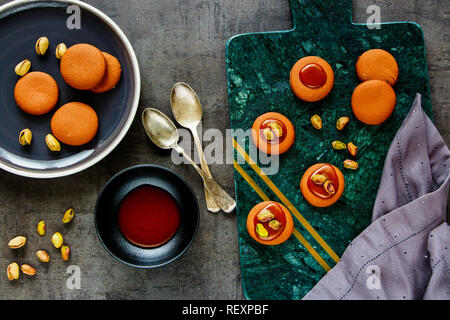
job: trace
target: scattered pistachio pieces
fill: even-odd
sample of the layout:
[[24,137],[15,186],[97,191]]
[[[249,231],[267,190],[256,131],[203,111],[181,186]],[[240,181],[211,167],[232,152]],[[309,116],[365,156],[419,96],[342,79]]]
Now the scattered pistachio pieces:
[[32,133],[30,129],[25,129],[21,131],[19,135],[19,143],[23,146],[31,145],[32,139]]
[[70,257],[70,247],[67,245],[63,245],[61,248],[61,252],[62,258],[64,261],[68,261]]
[[274,219],[274,214],[267,210],[262,210],[257,216],[258,221],[264,223],[264,222],[268,222]]
[[336,127],[339,131],[343,130],[347,125],[349,122],[349,118],[347,117],[343,117],[339,118],[337,122]]
[[325,175],[321,174],[314,174],[311,178],[311,179],[314,183],[319,185],[323,185],[328,179]]
[[40,221],[37,226],[37,231],[39,235],[44,236],[46,232],[46,225],[45,221]]
[[25,245],[27,240],[26,237],[21,236],[17,236],[19,237],[16,237],[11,240],[10,240],[9,244],[8,244],[11,249],[18,249],[24,246]]
[[36,269],[31,266],[27,264],[23,264],[20,269],[25,275],[32,276],[36,275]]
[[31,67],[31,62],[27,59],[23,60],[23,61],[16,65],[15,69],[15,73],[19,76],[23,76],[28,73]]
[[47,134],[45,138],[46,143],[49,149],[54,152],[58,152],[61,151],[61,146],[58,140],[51,134]]
[[37,41],[35,46],[36,52],[39,55],[45,55],[46,51],[47,52],[49,45],[49,41],[47,37],[40,37]]
[[314,128],[318,130],[322,129],[323,126],[321,117],[319,115],[315,114],[311,119],[311,123]]
[[273,220],[269,222],[269,227],[274,230],[276,231],[281,229],[282,225],[278,220]]
[[350,144],[349,142],[347,146],[348,152],[349,152],[351,156],[356,157],[357,153],[357,151],[358,147],[352,142],[350,142]]
[[75,212],[73,208],[69,208],[65,213],[62,219],[62,222],[65,224],[69,223],[73,220],[75,213]]
[[63,56],[67,50],[67,46],[63,43],[61,43],[57,45],[56,50],[56,58],[58,59],[62,59]]
[[63,244],[63,237],[60,232],[55,232],[57,233],[54,233],[51,239],[51,241],[55,247],[59,249]]
[[42,262],[47,263],[50,261],[50,257],[48,253],[47,252],[43,250],[40,250],[36,252],[36,255],[38,259]]
[[350,160],[345,160],[344,162],[344,166],[346,169],[357,170],[359,167],[358,163],[356,161]]
[[332,143],[332,147],[336,150],[343,150],[347,149],[347,145],[343,142],[339,141],[333,141]]
[[20,274],[19,269],[19,265],[15,262],[13,263],[11,263],[7,268],[7,274],[8,280],[12,281],[15,280],[19,279]]
[[264,238],[268,237],[268,230],[260,223],[258,223],[256,227],[256,233],[257,233],[259,237]]

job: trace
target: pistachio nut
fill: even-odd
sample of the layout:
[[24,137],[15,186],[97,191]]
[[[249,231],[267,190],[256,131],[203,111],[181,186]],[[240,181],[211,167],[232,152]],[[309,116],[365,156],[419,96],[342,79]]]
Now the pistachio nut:
[[69,223],[73,220],[75,213],[75,212],[73,208],[69,208],[65,213],[62,219],[62,222],[65,224]]
[[268,222],[274,219],[274,214],[267,210],[262,210],[257,216],[258,221],[264,223],[264,222]]
[[49,149],[54,152],[58,152],[61,151],[61,146],[58,140],[51,134],[47,134],[45,138],[46,143]]
[[10,281],[19,279],[20,274],[19,271],[19,265],[15,262],[13,263],[11,263],[7,268],[7,276]]
[[322,185],[326,182],[328,178],[325,175],[321,174],[314,174],[311,178],[311,179],[315,184]]
[[62,59],[63,56],[67,50],[67,46],[63,43],[61,43],[57,45],[56,50],[56,58],[58,59]]
[[352,142],[350,142],[350,144],[349,142],[347,146],[348,152],[349,152],[351,156],[356,157],[357,153],[357,151],[358,147]]
[[40,37],[37,41],[35,46],[36,52],[39,55],[45,55],[46,51],[47,52],[49,45],[49,41],[47,37]]
[[19,135],[19,143],[23,146],[31,145],[32,139],[32,133],[30,129],[25,129],[21,131]]
[[323,126],[321,117],[319,115],[315,114],[311,119],[311,123],[314,128],[318,130],[322,129]]
[[61,252],[62,258],[64,261],[68,261],[70,257],[70,247],[67,245],[63,245],[61,248]]
[[268,126],[276,137],[278,138],[282,136],[283,134],[283,129],[280,124],[279,124],[275,122],[270,122],[268,125]]
[[47,263],[50,261],[50,257],[48,253],[47,252],[43,250],[40,250],[36,252],[36,255],[38,259],[42,262]]
[[332,143],[332,147],[336,150],[343,150],[347,149],[347,145],[343,142],[339,141],[333,141]]
[[359,168],[359,164],[355,161],[351,160],[345,160],[344,162],[344,166],[346,169],[357,170]]
[[31,62],[27,59],[24,60],[20,62],[20,63],[16,65],[15,69],[15,73],[19,76],[23,76],[28,73],[31,67]]
[[330,195],[334,195],[336,193],[336,189],[332,181],[328,180],[324,183],[324,185],[323,186],[326,192]]
[[264,238],[268,237],[268,230],[260,223],[258,223],[256,227],[256,233],[257,233],[259,237]]
[[45,221],[40,221],[37,226],[37,231],[39,235],[44,236],[46,232],[46,225]]
[[27,237],[19,236],[17,237],[16,237],[11,240],[10,240],[9,244],[8,244],[11,249],[17,249],[23,247],[26,243],[27,239],[25,238]]
[[21,265],[21,268],[20,268],[22,272],[26,275],[33,276],[36,274],[36,269],[31,266],[27,264],[25,264]]
[[280,230],[282,226],[281,222],[280,222],[277,220],[273,220],[269,222],[269,227],[274,230]]
[[55,232],[57,233],[54,233],[51,239],[51,241],[55,247],[59,249],[63,244],[63,237],[60,232]]
[[339,118],[337,122],[336,127],[339,131],[343,130],[349,122],[349,118],[347,117],[342,117],[340,118]]

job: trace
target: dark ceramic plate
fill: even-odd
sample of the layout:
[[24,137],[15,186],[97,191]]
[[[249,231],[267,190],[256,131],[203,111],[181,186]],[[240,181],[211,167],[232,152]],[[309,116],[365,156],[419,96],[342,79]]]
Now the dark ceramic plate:
[[[97,9],[80,1],[27,1],[19,0],[0,6],[0,38],[4,44],[0,53],[0,139],[0,167],[10,172],[24,176],[38,178],[51,178],[65,176],[84,170],[101,160],[113,150],[126,134],[134,118],[138,105],[140,90],[140,79],[138,63],[131,45],[119,27],[109,18]],[[79,43],[89,43],[115,56],[120,60],[123,70],[122,79],[115,89],[107,93],[99,95],[73,89],[64,83],[59,71],[59,61],[55,56],[55,47],[62,42],[69,46]],[[50,119],[59,106],[72,101],[86,102],[95,109],[99,117],[99,132],[93,141],[83,147],[70,147],[63,144],[61,153],[52,153],[47,148],[44,139],[45,135],[50,132]],[[56,109],[46,115],[37,117],[26,114],[17,107],[14,98],[14,87],[19,77],[14,72],[15,65],[25,59],[29,59],[33,65],[31,71],[43,71],[54,77],[60,87],[60,99]],[[34,46],[37,39],[44,35],[50,39],[50,48],[44,57],[36,55]],[[33,131],[33,145],[25,148],[18,143],[19,131],[27,127]],[[73,22],[70,18],[78,9],[80,14],[80,29],[69,29],[66,21]]]
[[[134,267],[143,268],[153,268],[165,265],[179,258],[189,247],[196,235],[199,223],[199,211],[197,199],[191,188],[184,179],[174,172],[162,167],[150,165],[141,165],[126,169],[113,177],[106,185],[100,194],[95,209],[95,223],[97,233],[102,244],[111,255],[121,262]],[[142,185],[149,185],[159,187],[170,193],[176,201],[180,212],[180,226],[177,232],[169,241],[160,247],[148,249],[138,247],[130,243],[122,234],[118,225],[118,208],[123,198],[131,191]]]

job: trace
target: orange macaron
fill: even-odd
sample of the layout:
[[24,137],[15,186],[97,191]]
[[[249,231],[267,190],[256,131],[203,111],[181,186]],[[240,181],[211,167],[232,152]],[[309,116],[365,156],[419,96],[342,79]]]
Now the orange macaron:
[[30,72],[18,80],[15,87],[14,94],[15,100],[18,106],[25,112],[32,115],[43,115],[51,111],[57,104],[59,97],[59,89],[57,83],[49,74],[41,72]]
[[111,55],[105,52],[102,52],[106,61],[107,67],[106,73],[101,83],[90,91],[97,93],[104,93],[113,89],[114,89],[119,82],[121,78],[122,70],[121,65],[118,59]]
[[324,99],[331,91],[334,85],[334,71],[327,61],[317,56],[308,56],[297,61],[291,70],[290,75],[290,85],[293,92],[299,99],[309,102],[315,102]]
[[399,70],[398,65],[394,57],[388,52],[384,50],[380,49],[372,49],[363,53],[358,59],[356,65],[356,72],[358,77],[361,81],[374,80],[379,80],[384,81],[388,83],[392,86],[396,84],[399,74]]
[[72,102],[64,105],[56,111],[51,121],[51,129],[54,136],[63,143],[73,146],[81,146],[91,141],[95,136],[98,130],[98,118],[96,113],[93,108],[86,104],[78,102]]
[[388,119],[394,111],[396,103],[396,95],[394,89],[387,82],[380,80],[370,80],[362,83],[356,87],[352,96],[351,104],[354,115],[362,122],[369,125],[379,125]]
[[93,46],[88,44],[78,44],[69,48],[63,56],[61,60],[60,68],[61,74],[66,83],[75,89],[84,90],[90,90],[98,86],[103,80],[107,70],[107,64],[104,56],[100,50]]

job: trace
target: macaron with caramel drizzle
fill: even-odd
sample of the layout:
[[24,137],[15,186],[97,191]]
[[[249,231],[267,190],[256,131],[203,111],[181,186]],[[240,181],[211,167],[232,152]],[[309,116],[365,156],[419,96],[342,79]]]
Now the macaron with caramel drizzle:
[[252,208],[247,218],[247,229],[250,236],[256,241],[265,245],[278,245],[288,240],[293,232],[294,224],[292,216],[286,207],[277,202],[270,201],[266,201],[258,204]]
[[307,56],[296,62],[290,73],[290,85],[293,92],[299,99],[308,102],[316,102],[325,98],[331,91],[334,85],[334,71],[328,62],[321,58],[316,56]]
[[273,155],[283,154],[290,149],[294,142],[295,136],[295,130],[293,125],[289,119],[279,113],[273,112],[269,112],[258,117],[255,121],[252,127],[252,138],[254,143],[261,152]]
[[342,172],[336,167],[330,164],[320,163],[312,166],[305,172],[301,180],[300,187],[302,193],[305,199],[312,205],[316,207],[329,207],[338,201],[344,192],[345,186],[345,181]]

